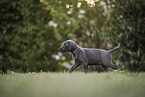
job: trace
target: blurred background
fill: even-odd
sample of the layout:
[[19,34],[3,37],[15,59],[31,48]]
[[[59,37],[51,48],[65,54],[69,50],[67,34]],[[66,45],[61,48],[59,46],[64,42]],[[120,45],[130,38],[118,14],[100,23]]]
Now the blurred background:
[[[62,53],[58,50],[64,41],[69,39],[73,40],[81,47],[102,49],[109,50],[120,44],[120,49],[113,53],[113,63],[119,65],[121,70],[127,70],[135,72],[138,71],[145,71],[145,0],[0,0],[0,71],[6,73],[9,69],[9,71],[22,72],[38,72],[42,71],[51,72],[58,72],[66,70],[74,63],[72,56],[68,53]],[[92,70],[96,70],[101,71],[101,68],[98,66],[88,67]]]

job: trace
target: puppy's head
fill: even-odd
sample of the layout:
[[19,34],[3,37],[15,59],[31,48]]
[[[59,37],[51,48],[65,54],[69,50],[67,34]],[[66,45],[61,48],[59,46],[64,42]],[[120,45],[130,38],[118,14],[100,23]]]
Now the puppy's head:
[[62,52],[71,52],[73,49],[75,45],[76,47],[76,43],[75,42],[71,40],[66,40],[68,41],[65,41],[61,47],[58,49]]

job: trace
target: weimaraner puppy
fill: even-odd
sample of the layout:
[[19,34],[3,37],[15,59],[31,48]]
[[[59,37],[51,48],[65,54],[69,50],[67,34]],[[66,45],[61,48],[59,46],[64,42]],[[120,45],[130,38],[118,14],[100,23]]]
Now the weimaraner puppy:
[[111,60],[112,55],[110,54],[119,48],[119,46],[118,46],[113,49],[108,51],[100,49],[99,49],[83,48],[79,47],[75,42],[71,40],[68,40],[64,42],[63,45],[58,49],[62,52],[71,52],[73,56],[73,58],[75,61],[74,65],[71,66],[68,72],[69,73],[70,73],[79,66],[82,65],[83,65],[83,68],[85,73],[88,72],[88,65],[102,65],[102,66],[104,69],[104,71],[108,71],[107,67],[110,67],[114,69],[119,69],[119,67],[118,66],[113,64]]

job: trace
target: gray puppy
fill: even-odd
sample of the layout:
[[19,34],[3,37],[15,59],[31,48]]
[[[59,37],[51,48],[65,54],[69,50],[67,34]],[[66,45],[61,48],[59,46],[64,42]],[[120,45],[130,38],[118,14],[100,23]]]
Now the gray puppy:
[[58,49],[62,52],[71,52],[73,56],[73,58],[75,61],[74,65],[72,65],[68,72],[69,73],[73,71],[75,69],[82,64],[84,69],[85,74],[87,71],[88,73],[88,65],[102,65],[102,66],[104,69],[104,71],[108,71],[107,67],[110,67],[114,69],[119,69],[119,67],[118,66],[113,64],[111,60],[112,56],[111,57],[111,53],[119,48],[119,46],[118,46],[111,50],[107,51],[99,49],[83,48],[79,47],[75,42],[71,40],[66,40],[68,41],[65,41],[61,47]]

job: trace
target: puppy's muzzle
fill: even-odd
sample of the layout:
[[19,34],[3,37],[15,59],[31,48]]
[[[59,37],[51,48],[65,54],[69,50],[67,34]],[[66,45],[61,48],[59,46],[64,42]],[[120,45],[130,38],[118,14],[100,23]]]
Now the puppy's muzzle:
[[62,51],[62,48],[60,46],[59,50]]
[[61,52],[65,52],[65,51],[61,46],[59,49]]

